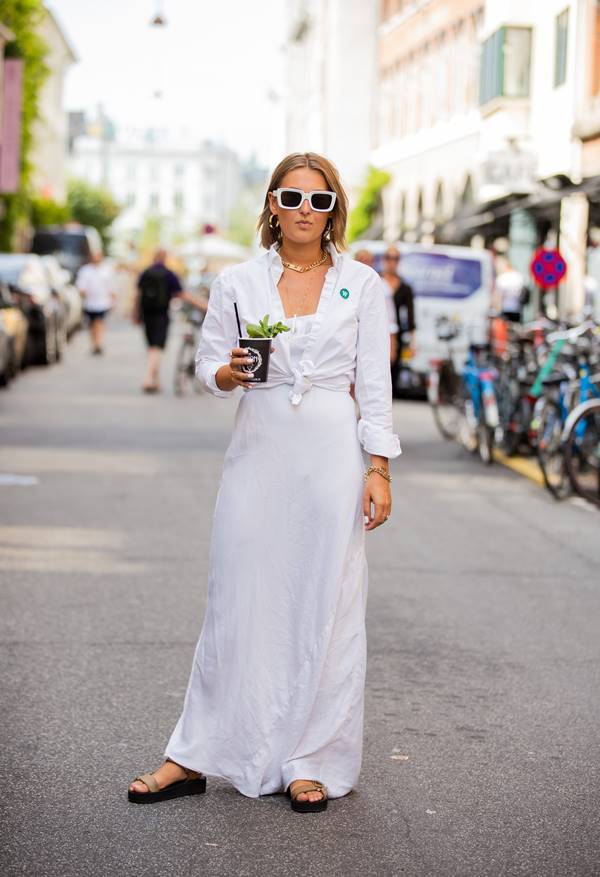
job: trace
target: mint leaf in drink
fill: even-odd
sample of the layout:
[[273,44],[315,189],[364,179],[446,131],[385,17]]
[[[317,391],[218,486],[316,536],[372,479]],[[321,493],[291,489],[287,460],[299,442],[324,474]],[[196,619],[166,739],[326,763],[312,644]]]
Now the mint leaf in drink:
[[290,330],[291,329],[280,321],[269,326],[269,315],[267,314],[260,320],[258,324],[246,324],[246,331],[249,338],[274,338],[279,334]]
[[262,332],[262,328],[258,325],[252,324],[246,324],[246,330],[247,336],[251,338],[260,338],[265,337]]

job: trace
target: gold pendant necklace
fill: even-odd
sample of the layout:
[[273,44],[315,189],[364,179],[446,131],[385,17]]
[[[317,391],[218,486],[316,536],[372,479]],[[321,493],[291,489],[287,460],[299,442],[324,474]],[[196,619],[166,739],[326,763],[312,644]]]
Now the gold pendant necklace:
[[281,259],[283,267],[301,273],[305,273],[323,264],[327,259],[329,254],[326,251],[322,250],[319,259],[308,265],[300,265],[293,263],[287,262]]

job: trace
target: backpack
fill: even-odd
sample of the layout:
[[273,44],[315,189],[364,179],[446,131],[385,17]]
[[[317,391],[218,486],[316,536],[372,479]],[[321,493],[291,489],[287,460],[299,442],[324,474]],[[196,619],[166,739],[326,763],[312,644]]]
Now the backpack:
[[150,268],[145,272],[141,279],[140,286],[140,306],[143,312],[165,312],[169,309],[170,296],[167,278],[167,272],[164,266],[158,265]]

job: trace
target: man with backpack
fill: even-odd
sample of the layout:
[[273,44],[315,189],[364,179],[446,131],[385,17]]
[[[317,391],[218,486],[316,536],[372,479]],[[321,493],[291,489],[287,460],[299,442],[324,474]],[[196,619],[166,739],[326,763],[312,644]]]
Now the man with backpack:
[[207,305],[183,290],[181,283],[177,275],[165,266],[167,254],[164,249],[160,248],[155,252],[153,264],[140,275],[137,285],[138,294],[134,312],[134,320],[144,326],[148,349],[146,375],[141,389],[147,393],[157,393],[160,389],[159,377],[162,353],[166,344],[169,325],[169,312],[171,300],[178,297],[205,311]]

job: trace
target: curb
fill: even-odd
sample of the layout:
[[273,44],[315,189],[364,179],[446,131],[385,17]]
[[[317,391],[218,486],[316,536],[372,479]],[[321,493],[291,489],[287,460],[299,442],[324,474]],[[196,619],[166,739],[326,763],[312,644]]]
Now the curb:
[[499,463],[525,477],[539,486],[545,488],[545,482],[537,461],[521,457],[509,457],[500,450],[496,448],[494,450],[494,460]]

